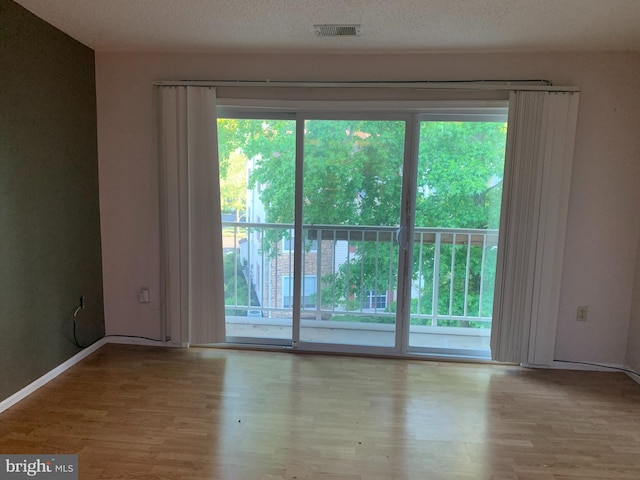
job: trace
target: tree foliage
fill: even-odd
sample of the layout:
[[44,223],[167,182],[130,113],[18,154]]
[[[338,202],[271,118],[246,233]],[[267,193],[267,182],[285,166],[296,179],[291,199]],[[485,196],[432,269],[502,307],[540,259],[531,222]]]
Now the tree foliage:
[[422,122],[420,129],[420,135],[418,169],[418,191],[416,209],[416,225],[423,226],[454,228],[498,228],[506,134],[506,124],[494,122]]
[[[241,151],[247,159],[254,159],[256,166],[247,178],[247,189],[253,189],[260,185],[260,199],[264,205],[267,217],[265,221],[269,223],[283,223],[290,224],[294,223],[295,201],[295,157],[296,153],[295,122],[290,120],[219,119],[218,124],[219,150],[221,178],[229,167],[232,152]],[[242,199],[247,198],[243,191]]]
[[240,213],[245,211],[246,207],[247,171],[246,166],[247,158],[240,148],[229,153],[225,168],[225,174],[220,177],[220,194],[222,211],[236,214],[236,221],[239,221]]
[[305,124],[303,203],[303,224],[392,226],[399,224],[403,158],[404,154],[404,123],[397,121],[342,121],[308,120]]

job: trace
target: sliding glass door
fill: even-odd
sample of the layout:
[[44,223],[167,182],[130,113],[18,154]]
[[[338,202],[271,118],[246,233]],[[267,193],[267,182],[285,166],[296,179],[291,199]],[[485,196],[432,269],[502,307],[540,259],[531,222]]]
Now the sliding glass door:
[[221,195],[225,276],[224,280],[227,341],[289,345],[295,348],[400,353],[411,352],[488,356],[506,132],[506,106],[496,107],[440,111],[433,113],[334,113],[308,114],[293,112],[264,115],[228,115],[218,121]]

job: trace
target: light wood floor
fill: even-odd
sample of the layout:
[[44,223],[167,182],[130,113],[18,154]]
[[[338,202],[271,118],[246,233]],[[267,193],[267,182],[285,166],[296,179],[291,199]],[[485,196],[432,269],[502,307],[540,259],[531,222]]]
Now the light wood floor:
[[151,347],[107,345],[19,404],[0,415],[0,453],[79,453],[80,479],[166,479],[293,480],[486,479],[551,480],[640,479],[640,386],[623,374],[532,370],[499,366],[448,364],[417,361],[204,349],[164,349]]

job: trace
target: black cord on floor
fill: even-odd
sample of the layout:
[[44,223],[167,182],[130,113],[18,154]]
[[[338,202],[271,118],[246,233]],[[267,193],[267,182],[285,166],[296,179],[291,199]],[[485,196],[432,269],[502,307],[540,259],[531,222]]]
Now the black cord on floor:
[[623,372],[630,373],[635,375],[640,376],[640,373],[632,370],[621,367],[610,366],[594,363],[576,361],[554,360],[554,362],[565,363],[578,364],[598,367],[610,369]]
[[163,343],[162,340],[150,338],[150,337],[130,335],[123,335],[119,334],[111,335],[106,335],[101,337],[86,345],[81,344],[78,340],[77,335],[77,328],[76,319],[78,312],[84,307],[78,307],[75,311],[72,318],[73,322],[73,334],[74,342],[78,348],[84,349],[89,347],[96,343],[102,339],[110,337],[115,337],[134,338],[147,340],[156,342]]
[[165,343],[161,340],[143,336],[128,335],[120,334],[113,334],[111,335],[106,335],[101,338],[116,337],[132,338],[143,339],[161,343]]

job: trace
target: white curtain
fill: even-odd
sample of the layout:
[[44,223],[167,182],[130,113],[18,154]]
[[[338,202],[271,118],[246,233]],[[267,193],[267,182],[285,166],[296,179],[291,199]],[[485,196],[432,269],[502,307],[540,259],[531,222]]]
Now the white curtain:
[[158,90],[160,187],[162,231],[161,235],[162,273],[164,289],[163,317],[173,344],[201,344],[222,342],[225,338],[222,250],[216,116],[216,93],[213,87],[170,87],[160,86]]
[[500,361],[537,365],[551,365],[554,354],[562,263],[579,93],[537,92],[517,91],[510,94],[508,126],[500,231],[491,341],[492,359]]

